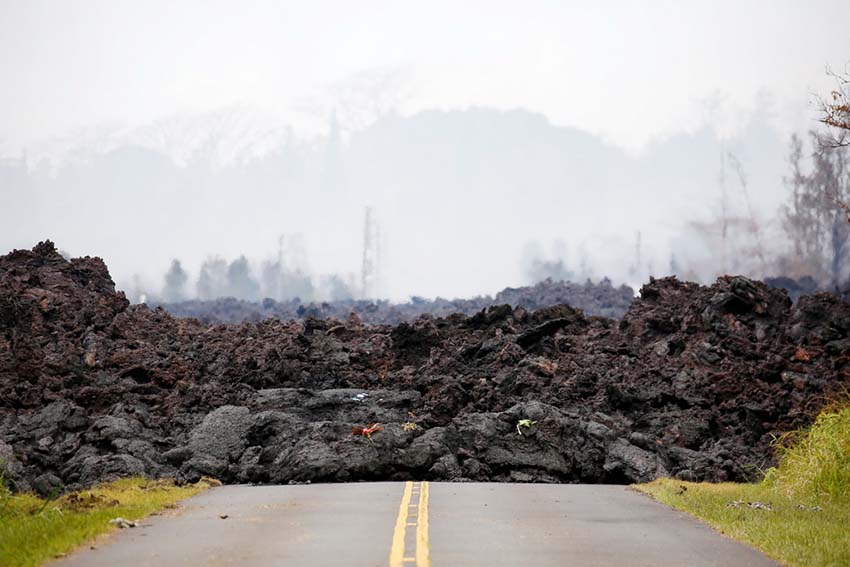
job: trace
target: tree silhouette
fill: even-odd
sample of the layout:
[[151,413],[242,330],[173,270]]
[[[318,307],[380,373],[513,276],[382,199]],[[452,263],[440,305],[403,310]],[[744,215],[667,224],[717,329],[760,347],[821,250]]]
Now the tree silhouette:
[[209,258],[202,264],[197,285],[197,292],[198,298],[206,300],[215,299],[226,295],[226,279],[228,268],[227,262],[223,259],[218,257],[213,258]]
[[162,293],[164,301],[169,302],[174,302],[183,301],[186,297],[185,288],[188,281],[188,277],[179,260],[174,258],[169,269],[165,275],[165,284]]
[[258,282],[253,278],[247,258],[243,255],[231,263],[227,271],[227,295],[238,298],[248,300],[255,301],[260,299],[260,287]]

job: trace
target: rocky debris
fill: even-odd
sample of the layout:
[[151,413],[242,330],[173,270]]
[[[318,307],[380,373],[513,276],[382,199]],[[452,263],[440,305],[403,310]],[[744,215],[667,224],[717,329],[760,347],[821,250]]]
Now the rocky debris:
[[820,283],[810,276],[801,277],[797,279],[789,277],[782,276],[778,277],[765,278],[765,282],[768,286],[785,290],[788,294],[792,301],[796,303],[800,298],[809,295],[814,295],[821,292],[828,292],[837,294],[843,301],[850,301],[850,284],[846,283],[838,288]]
[[777,277],[769,277],[764,280],[767,285],[773,288],[784,289],[788,294],[792,301],[795,302],[804,295],[811,295],[825,290],[811,277],[807,276],[798,279],[782,276]]
[[741,277],[724,277],[708,288],[670,278],[649,281],[621,320],[592,317],[564,304],[537,309],[495,305],[471,315],[425,316],[395,326],[363,324],[357,317],[221,324],[174,318],[163,310],[131,305],[115,289],[104,264],[94,257],[65,261],[48,242],[0,258],[0,458],[6,480],[15,488],[47,494],[129,474],[192,480],[207,475],[229,482],[270,483],[409,479],[562,482],[633,482],[668,475],[684,480],[749,480],[774,462],[771,440],[781,432],[809,423],[827,396],[849,386],[850,306],[831,294],[804,296],[793,306],[785,292]]
[[121,529],[132,528],[138,527],[136,522],[119,517],[109,520],[109,524],[114,525]]
[[403,322],[410,322],[423,315],[445,317],[458,313],[471,316],[491,307],[507,305],[532,310],[563,304],[571,305],[589,315],[621,319],[634,299],[634,289],[624,285],[615,288],[607,278],[595,283],[588,281],[583,284],[548,279],[531,286],[504,289],[494,297],[486,296],[469,299],[448,300],[440,298],[431,300],[415,297],[408,302],[398,304],[383,300],[344,300],[315,303],[303,303],[299,300],[277,301],[270,299],[254,302],[231,298],[211,300],[191,300],[174,303],[148,303],[153,308],[160,306],[175,317],[191,317],[207,323],[257,322],[269,318],[284,320],[302,320],[310,317],[343,319],[354,313],[363,322],[368,324],[397,325]]

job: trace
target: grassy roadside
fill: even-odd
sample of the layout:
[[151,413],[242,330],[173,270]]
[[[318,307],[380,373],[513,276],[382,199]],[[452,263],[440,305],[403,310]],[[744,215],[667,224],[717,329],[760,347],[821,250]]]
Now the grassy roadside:
[[141,478],[129,478],[101,485],[85,491],[67,494],[52,500],[45,500],[31,494],[10,494],[0,484],[0,565],[7,567],[32,567],[68,552],[101,534],[115,528],[108,521],[118,517],[133,521],[174,505],[178,501],[194,495],[208,488],[216,481],[202,481],[194,485],[178,486],[170,481],[153,481]]
[[712,483],[691,483],[667,479],[661,479],[635,488],[674,508],[690,513],[728,536],[756,547],[772,558],[794,567],[837,567],[850,565],[850,406],[824,410],[812,427],[786,439],[779,447],[781,453],[779,466],[768,471],[763,481],[756,484]]

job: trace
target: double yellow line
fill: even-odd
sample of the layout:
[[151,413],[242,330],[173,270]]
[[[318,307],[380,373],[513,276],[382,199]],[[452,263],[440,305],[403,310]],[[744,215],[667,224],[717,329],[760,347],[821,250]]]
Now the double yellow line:
[[[395,527],[389,561],[389,567],[430,567],[429,540],[428,509],[429,486],[427,482],[416,482],[408,481],[406,483]],[[408,527],[416,527],[415,552],[411,554],[405,547],[405,541]],[[412,504],[411,502],[415,493],[418,493],[418,504]]]

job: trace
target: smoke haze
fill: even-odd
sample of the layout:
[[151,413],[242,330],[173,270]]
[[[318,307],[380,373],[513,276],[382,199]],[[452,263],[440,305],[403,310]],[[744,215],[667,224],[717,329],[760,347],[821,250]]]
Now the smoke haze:
[[400,299],[413,295],[454,297],[493,292],[557,272],[576,280],[605,277],[637,286],[651,275],[674,273],[707,280],[722,271],[765,272],[748,255],[720,252],[710,228],[721,212],[760,224],[765,248],[782,247],[776,212],[785,199],[789,135],[813,127],[812,92],[829,92],[824,65],[842,66],[850,51],[844,27],[850,16],[847,2],[612,3],[603,8],[587,3],[435,3],[414,10],[396,3],[243,4],[218,2],[0,2],[0,96],[0,249],[27,248],[48,236],[70,255],[102,255],[122,289],[178,293],[165,276],[177,258],[185,272],[185,294],[196,297],[203,263],[214,257],[232,268],[235,260],[259,285],[276,261],[280,273],[309,275],[323,297],[347,294],[362,283],[365,208],[373,210],[381,279],[370,294]]

